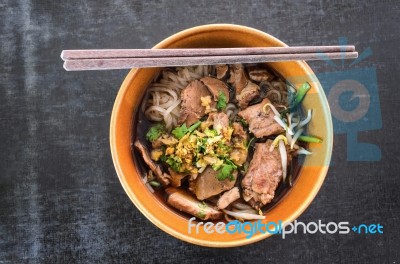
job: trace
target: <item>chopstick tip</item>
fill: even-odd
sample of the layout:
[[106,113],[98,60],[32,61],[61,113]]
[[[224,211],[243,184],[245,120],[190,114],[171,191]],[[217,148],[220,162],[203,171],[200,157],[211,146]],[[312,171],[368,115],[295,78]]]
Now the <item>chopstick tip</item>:
[[68,65],[67,61],[64,61],[63,66],[63,68],[67,71],[71,71]]
[[61,54],[60,55],[61,59],[64,60],[65,60],[65,55],[64,54],[65,50],[62,50]]

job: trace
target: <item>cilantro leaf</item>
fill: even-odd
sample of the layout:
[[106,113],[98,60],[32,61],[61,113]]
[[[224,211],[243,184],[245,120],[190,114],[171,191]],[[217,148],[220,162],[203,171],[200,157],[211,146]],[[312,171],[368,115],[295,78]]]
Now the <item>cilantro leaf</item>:
[[231,180],[233,180],[234,179],[232,173],[236,166],[232,164],[223,164],[221,169],[219,171],[217,175],[217,179],[220,181],[224,180],[228,178]]
[[173,131],[172,129],[172,133],[176,138],[180,139],[188,133],[190,133],[192,132],[200,126],[201,122],[202,121],[197,121],[197,122],[188,128],[187,127],[185,123],[179,127],[176,127]]
[[227,105],[227,99],[225,95],[222,91],[219,91],[217,105],[217,109],[220,111],[225,109]]
[[185,123],[179,127],[176,127],[176,128],[172,130],[172,134],[177,138],[180,139],[186,134],[188,129],[187,128]]
[[173,156],[168,156],[165,161],[175,172],[181,172],[182,162],[179,157]]
[[166,129],[164,125],[160,123],[151,127],[147,133],[146,134],[146,139],[152,142],[159,138],[162,134],[166,132]]

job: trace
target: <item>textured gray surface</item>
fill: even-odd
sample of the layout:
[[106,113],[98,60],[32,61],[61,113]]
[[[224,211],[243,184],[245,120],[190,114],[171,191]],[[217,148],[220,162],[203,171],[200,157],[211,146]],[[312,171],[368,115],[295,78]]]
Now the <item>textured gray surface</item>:
[[[153,1],[24,1],[2,0],[0,6],[0,262],[36,262],[40,263],[69,262],[127,262],[182,263],[203,262],[207,263],[266,262],[330,263],[337,262],[360,263],[398,263],[400,259],[399,250],[399,156],[398,88],[399,80],[399,5],[397,1],[366,2],[362,1],[305,1],[269,3],[265,1]],[[384,235],[295,235],[283,240],[279,237],[273,237],[255,244],[236,249],[208,249],[184,243],[164,233],[154,226],[136,209],[122,189],[113,167],[109,149],[108,135],[109,121],[114,99],[127,71],[64,72],[59,56],[61,49],[88,48],[149,48],[167,36],[186,28],[207,23],[233,23],[251,26],[269,33],[292,45],[336,44],[339,36],[347,37],[361,51],[370,46],[375,53],[360,66],[376,66],[383,124],[380,130],[360,132],[360,140],[379,145],[383,154],[380,162],[346,162],[346,135],[335,136],[333,159],[334,163],[318,196],[299,220],[304,221],[348,221],[352,223],[381,223],[384,227]],[[329,66],[321,61],[310,64],[316,72],[330,71]]]

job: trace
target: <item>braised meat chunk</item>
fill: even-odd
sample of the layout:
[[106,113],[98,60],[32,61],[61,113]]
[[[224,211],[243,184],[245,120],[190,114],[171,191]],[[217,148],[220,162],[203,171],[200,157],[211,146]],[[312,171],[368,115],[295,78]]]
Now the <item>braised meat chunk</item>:
[[223,93],[224,94],[227,101],[225,102],[228,103],[229,101],[229,92],[228,88],[225,83],[215,78],[209,77],[205,77],[199,80],[204,83],[213,97],[214,101],[217,101],[220,95],[220,93]]
[[167,174],[162,172],[160,166],[155,163],[151,158],[145,146],[138,140],[136,140],[134,144],[136,148],[140,153],[143,158],[144,161],[152,172],[154,173],[156,177],[159,182],[165,186],[169,185],[171,177]]
[[[185,88],[181,91],[181,110],[178,122],[181,123],[185,122],[188,127],[197,121],[206,114],[206,107],[202,103],[201,98],[206,98],[207,96],[211,96],[211,94],[205,85],[201,82],[197,80],[194,80]],[[216,103],[213,100],[209,103],[215,106]]]
[[254,83],[253,83],[249,81],[242,91],[238,94],[236,94],[236,98],[238,101],[239,107],[242,109],[246,108],[251,100],[252,100],[258,96],[260,92],[260,87]]
[[236,94],[240,94],[241,92],[246,86],[248,82],[248,78],[247,78],[245,70],[242,64],[232,64],[234,65],[230,65],[230,77],[228,81],[228,83],[232,84],[235,89],[236,93]]
[[249,68],[248,66],[248,71],[250,79],[257,82],[268,81],[272,80],[274,77],[267,69],[260,67],[254,66],[250,66]]
[[263,112],[263,106],[268,103],[271,103],[269,99],[265,98],[261,103],[247,107],[247,108],[239,112],[238,115],[246,120],[249,125],[249,130],[258,138],[283,133],[284,131],[283,127],[277,123],[274,119],[274,113],[271,111]]
[[221,193],[232,188],[235,184],[237,176],[237,171],[233,172],[232,179],[228,178],[224,180],[218,180],[217,177],[218,171],[213,170],[209,165],[202,173],[198,175],[196,179],[190,183],[190,187],[200,201]]
[[279,151],[275,147],[270,153],[270,148],[273,141],[268,139],[267,142],[255,144],[255,151],[247,172],[241,183],[243,190],[243,197],[253,208],[258,209],[263,206],[272,201],[277,187],[282,178],[283,175],[281,159]]
[[258,85],[250,81],[247,76],[243,65],[239,64],[230,65],[230,79],[227,81],[232,84],[235,89],[236,95],[236,99],[238,102],[240,108],[242,109],[246,108],[248,104],[252,99],[256,98],[259,94],[260,89]]
[[167,194],[167,202],[172,206],[178,209],[201,219],[204,220],[212,219],[210,220],[218,219],[222,218],[223,214],[222,212],[217,210],[213,207],[207,203],[198,201],[195,197],[181,189],[170,187],[165,190]]
[[217,205],[218,209],[223,209],[227,207],[230,204],[240,198],[240,194],[239,189],[238,187],[235,187],[228,191],[227,191],[221,195],[221,196],[218,200]]
[[229,69],[228,65],[224,64],[219,64],[221,65],[216,65],[215,67],[216,71],[216,75],[217,79],[223,79],[227,74]]

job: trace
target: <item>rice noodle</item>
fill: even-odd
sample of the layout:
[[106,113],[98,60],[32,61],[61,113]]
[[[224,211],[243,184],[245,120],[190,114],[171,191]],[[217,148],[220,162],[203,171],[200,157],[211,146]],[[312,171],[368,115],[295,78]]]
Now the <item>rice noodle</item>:
[[179,116],[180,106],[180,91],[184,88],[192,81],[208,75],[210,68],[209,66],[190,66],[192,67],[177,68],[177,70],[166,69],[161,72],[160,78],[157,82],[153,83],[147,91],[146,102],[144,110],[146,117],[151,121],[155,121],[157,122],[164,121],[167,129],[169,131],[175,126],[177,125]]
[[265,216],[263,215],[255,214],[245,213],[229,211],[224,209],[225,214],[232,216],[236,218],[240,218],[244,220],[261,220],[265,219]]

